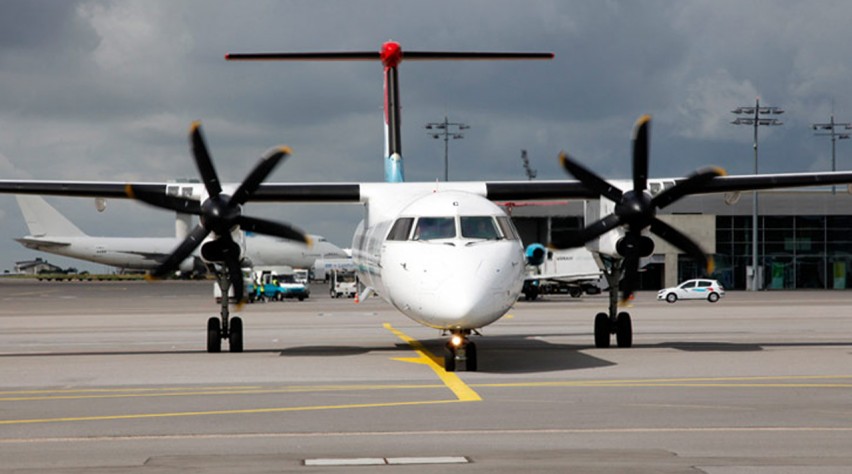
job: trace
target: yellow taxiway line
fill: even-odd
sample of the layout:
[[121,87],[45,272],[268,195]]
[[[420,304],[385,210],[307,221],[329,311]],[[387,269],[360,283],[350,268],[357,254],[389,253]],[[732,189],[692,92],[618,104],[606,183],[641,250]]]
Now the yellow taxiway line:
[[474,401],[480,401],[481,397],[467,385],[455,374],[446,372],[436,356],[432,354],[418,341],[387,324],[383,326],[411,346],[418,356],[413,358],[399,358],[395,360],[427,365],[437,374],[443,384],[406,384],[303,386],[273,388],[254,386],[194,387],[185,388],[113,389],[96,388],[92,389],[8,391],[0,392],[0,402],[53,400],[145,397],[162,397],[305,392],[314,391],[420,389],[433,389],[446,386],[454,393],[456,399],[360,404],[351,404],[293,407],[280,407],[205,411],[66,417],[32,419],[0,420],[0,426],[8,425],[69,422],[131,420],[222,415],[241,415],[367,408],[379,408],[444,404]]
[[384,327],[408,344],[414,351],[418,353],[418,357],[414,358],[397,358],[396,360],[413,363],[426,365],[431,368],[446,386],[455,394],[459,401],[481,401],[482,399],[479,395],[459,378],[455,373],[447,372],[439,362],[439,358],[430,352],[418,341],[408,336],[402,332],[392,327],[389,323],[385,323]]

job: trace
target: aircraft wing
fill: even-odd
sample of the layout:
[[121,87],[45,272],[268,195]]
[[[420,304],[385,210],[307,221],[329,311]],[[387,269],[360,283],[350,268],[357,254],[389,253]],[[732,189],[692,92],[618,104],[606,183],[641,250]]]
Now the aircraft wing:
[[28,248],[37,250],[43,248],[67,247],[71,244],[67,242],[53,241],[47,240],[40,238],[31,238],[24,237],[13,239]]
[[[39,180],[0,180],[0,194],[30,194],[80,197],[133,198],[133,193],[141,191],[165,195],[167,187],[173,183]],[[436,185],[441,189],[461,189],[479,193],[494,201],[518,201],[573,198],[578,199],[597,199],[598,193],[576,180],[554,180],[545,181],[449,182]],[[699,194],[801,187],[852,184],[852,172],[825,172],[726,176],[715,177],[693,194]],[[252,199],[256,202],[299,202],[308,203],[361,202],[365,201],[364,184],[358,183],[265,183],[260,185]],[[369,183],[370,187],[400,186],[400,183]],[[434,187],[437,183],[406,183]],[[678,183],[686,178],[674,178],[668,180]]]
[[[820,186],[852,183],[852,172],[830,172],[820,173],[796,173],[753,175],[720,176],[715,178],[705,185],[702,191],[696,194],[716,193],[740,191],[790,188],[799,187]],[[676,182],[684,181],[683,177],[676,180]]]
[[[729,192],[819,186],[852,184],[852,172],[817,172],[813,173],[798,173],[718,176],[714,178],[693,194],[723,193]],[[597,199],[599,194],[577,181],[529,181],[507,182],[485,182],[488,199],[498,201],[518,201],[568,198],[583,199]],[[676,184],[686,180],[686,178],[654,178],[660,181],[670,181]]]
[[[79,197],[97,197],[127,199],[133,199],[134,192],[144,191],[149,193],[166,195],[167,186],[175,186],[174,183],[85,181],[18,180],[0,180],[0,194],[28,194]],[[359,184],[347,183],[273,183],[261,185],[252,201],[265,202],[358,202],[361,198]]]

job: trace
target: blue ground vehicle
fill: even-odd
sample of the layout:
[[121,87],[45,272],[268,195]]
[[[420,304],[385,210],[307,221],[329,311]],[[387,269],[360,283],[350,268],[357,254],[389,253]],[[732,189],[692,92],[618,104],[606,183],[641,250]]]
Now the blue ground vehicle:
[[295,298],[301,301],[310,296],[310,290],[305,284],[296,282],[294,276],[291,274],[280,275],[269,271],[264,271],[256,275],[254,280],[249,290],[249,302],[262,301],[279,301],[290,298]]

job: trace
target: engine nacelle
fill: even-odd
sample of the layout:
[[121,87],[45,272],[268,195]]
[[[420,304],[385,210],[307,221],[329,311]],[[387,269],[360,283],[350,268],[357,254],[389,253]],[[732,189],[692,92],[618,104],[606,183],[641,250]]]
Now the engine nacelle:
[[528,265],[538,266],[542,264],[547,253],[547,249],[541,244],[536,243],[530,245],[526,247],[525,252],[525,258]]
[[618,240],[616,247],[617,252],[624,257],[633,257],[637,258],[650,256],[653,252],[655,248],[653,240],[649,237],[643,235],[635,238],[628,235]]
[[178,267],[181,274],[203,274],[207,271],[206,267],[202,258],[191,256],[182,262]]
[[236,255],[237,261],[242,261],[245,255],[245,241],[243,233],[238,230],[231,231],[231,241],[220,238],[211,238],[202,244],[200,249],[200,253],[203,260],[208,263],[220,263],[225,261],[227,256]]

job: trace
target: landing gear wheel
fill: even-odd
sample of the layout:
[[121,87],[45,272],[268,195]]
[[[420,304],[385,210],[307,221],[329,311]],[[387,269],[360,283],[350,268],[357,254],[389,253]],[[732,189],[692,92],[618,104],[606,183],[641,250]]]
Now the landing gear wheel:
[[[453,334],[453,339],[446,344],[444,360],[444,368],[446,372],[465,371],[471,372],[477,370],[477,357],[476,346],[468,338],[469,332]],[[452,340],[455,340],[455,345]]]
[[456,368],[455,357],[455,351],[448,345],[445,351],[444,360],[444,370],[448,372],[455,372]]
[[597,313],[594,324],[595,348],[606,348],[610,347],[611,332],[610,329],[610,321],[608,315],[605,313]]
[[715,293],[710,293],[708,296],[708,300],[710,303],[714,303],[718,301],[719,299],[719,294]]
[[469,342],[465,346],[465,353],[466,357],[465,366],[465,371],[472,372],[477,371],[477,355],[475,343]]
[[628,348],[632,346],[632,322],[629,313],[622,312],[618,314],[616,322],[616,339],[618,347],[624,348]]
[[208,319],[207,330],[207,352],[214,353],[221,352],[221,329],[220,320],[216,317],[212,317]]
[[677,300],[678,299],[676,294],[672,293],[668,293],[670,294],[666,295],[666,301],[669,303],[675,303]]
[[243,325],[240,317],[233,317],[230,321],[229,346],[230,352],[243,352]]

